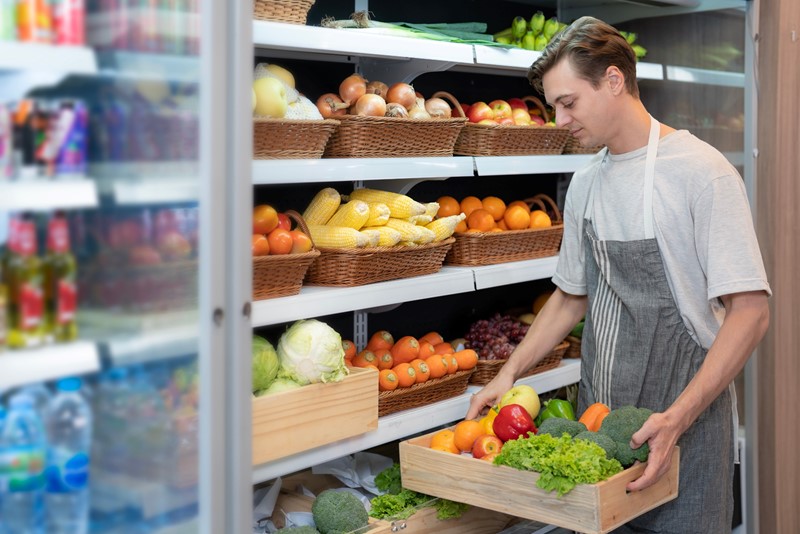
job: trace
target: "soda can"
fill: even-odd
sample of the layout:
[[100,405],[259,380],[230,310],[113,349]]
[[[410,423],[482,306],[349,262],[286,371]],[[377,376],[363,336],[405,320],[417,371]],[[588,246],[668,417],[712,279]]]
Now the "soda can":
[[49,158],[54,162],[55,175],[59,178],[82,177],[86,175],[86,156],[88,129],[88,112],[86,106],[81,101],[63,101],[56,112],[51,130]]
[[55,43],[59,45],[73,45],[80,46],[84,45],[86,41],[85,32],[85,18],[86,8],[84,0],[56,0],[54,11],[55,17]]
[[52,8],[51,0],[17,0],[17,37],[19,41],[52,44],[53,40],[53,31]]

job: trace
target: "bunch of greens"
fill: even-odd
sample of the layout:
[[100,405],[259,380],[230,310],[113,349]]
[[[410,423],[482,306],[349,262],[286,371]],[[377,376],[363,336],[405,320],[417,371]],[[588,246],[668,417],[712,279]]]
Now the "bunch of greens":
[[437,511],[437,518],[442,520],[460,517],[468,508],[468,505],[444,499],[438,499],[425,494],[402,488],[400,473],[400,467],[399,463],[395,463],[377,475],[375,481],[376,487],[384,493],[375,497],[371,500],[370,516],[379,519],[388,519],[393,520],[406,519],[415,513],[420,508],[431,506],[435,507]]
[[537,481],[538,487],[547,491],[556,491],[560,497],[569,492],[578,484],[592,484],[606,479],[622,470],[621,464],[616,460],[607,458],[605,450],[595,443],[584,440],[575,440],[567,433],[558,438],[548,434],[541,434],[506,442],[493,463],[523,470],[536,471],[541,475]]

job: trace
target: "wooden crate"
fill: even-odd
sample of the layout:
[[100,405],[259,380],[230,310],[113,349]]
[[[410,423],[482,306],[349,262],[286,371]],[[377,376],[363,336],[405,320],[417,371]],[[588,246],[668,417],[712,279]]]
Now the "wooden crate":
[[518,470],[507,466],[498,466],[463,455],[429,449],[432,434],[400,442],[401,475],[404,487],[417,491],[585,533],[606,533],[642,514],[677,497],[679,473],[679,451],[677,446],[673,452],[671,469],[654,485],[642,491],[627,493],[625,488],[627,483],[642,475],[645,465],[641,464],[630,468],[600,483],[589,485],[578,485],[570,492],[559,498],[555,492],[547,492],[537,487],[538,473]]
[[[279,528],[285,528],[285,516],[281,511],[288,513],[291,512],[306,512],[310,513],[314,501],[311,497],[282,490],[278,497],[272,516],[273,523]],[[363,534],[388,534],[393,532],[391,525],[387,522],[369,518],[369,527],[364,529]]]
[[364,433],[377,428],[378,418],[378,378],[375,369],[350,368],[350,373],[342,382],[323,384],[313,384],[292,390],[253,399],[252,414],[252,463],[256,465]]

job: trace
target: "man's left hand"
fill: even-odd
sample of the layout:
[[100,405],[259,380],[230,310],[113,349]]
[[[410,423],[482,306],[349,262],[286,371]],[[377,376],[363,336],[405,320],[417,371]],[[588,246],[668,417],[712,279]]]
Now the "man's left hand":
[[649,444],[650,450],[646,467],[642,476],[628,484],[626,488],[629,491],[636,491],[644,489],[656,483],[671,467],[672,452],[681,433],[676,425],[670,421],[668,416],[663,413],[654,413],[632,437],[631,448],[637,448],[645,443]]

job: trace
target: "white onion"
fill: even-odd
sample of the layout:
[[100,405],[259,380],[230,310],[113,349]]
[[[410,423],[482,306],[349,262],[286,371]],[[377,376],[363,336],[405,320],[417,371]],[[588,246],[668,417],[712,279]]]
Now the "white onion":
[[388,103],[386,107],[386,111],[385,116],[389,117],[393,117],[408,118],[409,114],[408,110],[400,104],[396,103]]
[[409,118],[414,119],[431,119],[431,115],[425,110],[424,100],[421,98],[417,98],[414,105],[409,111]]

